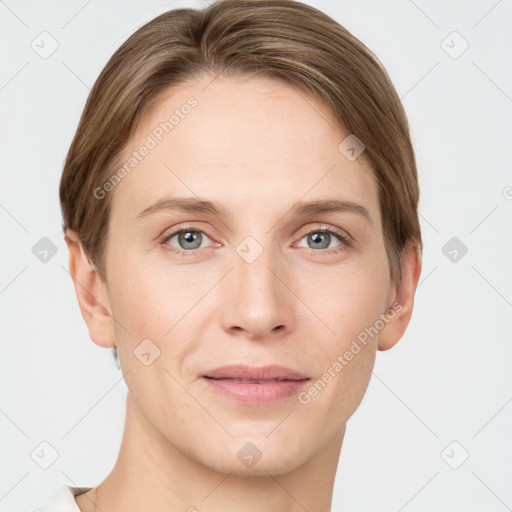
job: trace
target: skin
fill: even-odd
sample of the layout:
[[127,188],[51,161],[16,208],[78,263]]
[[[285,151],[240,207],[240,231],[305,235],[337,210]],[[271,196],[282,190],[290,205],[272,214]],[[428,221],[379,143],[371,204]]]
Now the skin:
[[[140,147],[154,128],[193,95],[199,103],[114,189],[106,256],[106,282],[102,281],[71,231],[66,236],[77,297],[92,340],[106,349],[116,346],[128,389],[125,428],[117,462],[103,483],[74,499],[82,511],[241,511],[294,511],[329,511],[336,472],[347,421],[359,405],[369,382],[377,350],[388,350],[402,337],[409,323],[421,267],[419,246],[410,243],[402,256],[402,280],[399,286],[391,283],[382,232],[377,183],[366,167],[363,155],[351,162],[337,149],[348,134],[339,129],[327,107],[282,82],[266,79],[208,77],[170,89],[144,116],[125,154]],[[280,364],[304,373],[316,382],[366,327],[370,326],[396,301],[402,306],[391,321],[306,405],[293,396],[268,405],[244,405],[207,389],[200,377],[208,370],[226,364]],[[162,210],[138,219],[138,214],[164,196],[194,197],[223,203],[229,215]],[[370,212],[371,222],[352,211],[314,214],[302,218],[290,213],[295,202],[335,198],[359,203]],[[327,234],[328,248],[317,248],[307,235],[330,226],[353,237],[351,246]],[[192,252],[177,236],[162,241],[162,236],[190,225],[202,235],[201,247]],[[161,354],[147,367],[132,353],[143,339],[151,339]],[[252,236],[264,251],[250,264],[235,251],[246,236]],[[236,453],[250,441],[263,455],[251,468],[241,463]],[[187,256],[172,252],[173,248],[191,252]]]

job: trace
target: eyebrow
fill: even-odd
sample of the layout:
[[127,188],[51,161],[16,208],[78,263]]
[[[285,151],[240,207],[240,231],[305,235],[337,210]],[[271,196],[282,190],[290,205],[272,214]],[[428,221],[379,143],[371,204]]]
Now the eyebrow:
[[226,208],[220,203],[215,201],[203,200],[192,197],[170,197],[168,198],[163,198],[159,200],[139,213],[137,217],[142,218],[153,213],[165,210],[176,210],[186,212],[211,213],[209,214],[222,216],[227,214]]
[[350,212],[359,214],[371,225],[373,225],[372,219],[369,210],[365,207],[357,203],[351,201],[335,199],[328,200],[321,200],[306,202],[299,201],[292,207],[291,212],[298,216],[303,216],[322,213],[339,213]]
[[[138,214],[137,218],[143,218],[155,212],[170,210],[175,210],[190,213],[208,213],[217,216],[227,216],[229,212],[224,205],[216,201],[204,200],[192,197],[167,197],[159,200],[142,211]],[[372,218],[368,209],[361,205],[351,201],[336,199],[329,199],[327,200],[318,200],[306,202],[302,201],[296,202],[290,210],[292,214],[297,216],[302,217],[314,214],[327,213],[340,213],[349,212],[359,214],[373,227]]]

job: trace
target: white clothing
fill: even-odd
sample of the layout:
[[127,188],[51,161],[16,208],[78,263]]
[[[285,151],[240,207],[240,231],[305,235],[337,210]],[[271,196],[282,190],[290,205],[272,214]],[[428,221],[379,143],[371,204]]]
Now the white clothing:
[[80,509],[75,501],[74,496],[85,493],[91,489],[91,487],[74,487],[62,485],[54,495],[49,503],[34,510],[33,512],[80,512]]

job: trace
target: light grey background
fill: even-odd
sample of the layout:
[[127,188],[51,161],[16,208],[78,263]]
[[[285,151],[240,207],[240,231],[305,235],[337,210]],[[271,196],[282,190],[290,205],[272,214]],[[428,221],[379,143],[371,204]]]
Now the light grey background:
[[[512,139],[512,1],[310,1],[305,2],[330,14],[376,53],[388,71],[402,99],[409,118],[419,168],[421,191],[420,211],[425,246],[422,275],[408,332],[394,349],[378,355],[373,378],[361,406],[350,421],[341,456],[333,499],[333,511],[512,511],[512,387],[511,383],[512,261],[512,176],[509,152]],[[67,270],[67,251],[61,235],[58,184],[65,156],[90,88],[112,53],[135,29],[162,12],[178,6],[204,7],[202,1],[97,1],[37,2],[0,0],[1,73],[0,78],[1,154],[0,221],[2,225],[0,399],[0,511],[23,511],[48,501],[59,485],[96,486],[108,474],[116,458],[123,428],[126,387],[109,351],[90,342]],[[60,46],[45,60],[30,45],[46,30]],[[58,252],[44,264],[31,251],[42,237],[49,237]],[[442,251],[450,238],[457,237],[469,251],[454,263]],[[43,442],[51,443],[59,457],[47,470],[38,466],[53,453]],[[460,56],[465,41],[470,45]]]

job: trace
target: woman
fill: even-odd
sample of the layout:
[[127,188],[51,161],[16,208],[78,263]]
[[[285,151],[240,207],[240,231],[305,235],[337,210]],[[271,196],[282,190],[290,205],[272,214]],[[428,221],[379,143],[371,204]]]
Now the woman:
[[65,163],[60,192],[70,269],[80,308],[93,342],[114,351],[128,387],[125,427],[116,466],[97,487],[62,487],[45,510],[104,511],[163,510],[330,511],[336,469],[348,420],[357,408],[369,382],[377,350],[389,350],[403,335],[411,318],[415,290],[421,270],[422,243],[417,209],[419,196],[417,172],[406,115],[388,75],[374,55],[343,27],[319,10],[292,0],[220,0],[202,10],[178,9],[164,13],[137,30],[111,57],[92,89]]

